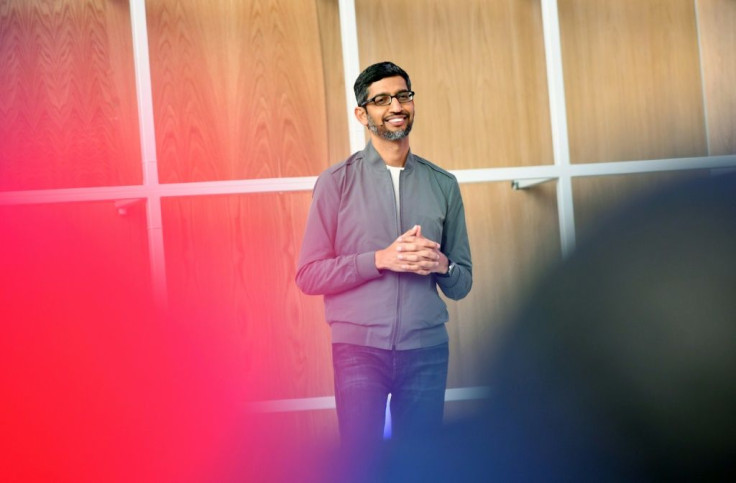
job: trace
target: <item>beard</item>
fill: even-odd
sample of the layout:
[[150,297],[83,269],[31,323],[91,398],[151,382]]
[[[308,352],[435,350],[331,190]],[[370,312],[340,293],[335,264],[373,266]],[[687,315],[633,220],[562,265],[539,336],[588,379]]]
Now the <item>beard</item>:
[[394,141],[402,139],[408,136],[411,131],[414,122],[407,116],[407,125],[405,129],[394,131],[389,131],[382,125],[378,125],[374,122],[370,114],[367,118],[367,126],[370,131],[377,136],[389,141]]

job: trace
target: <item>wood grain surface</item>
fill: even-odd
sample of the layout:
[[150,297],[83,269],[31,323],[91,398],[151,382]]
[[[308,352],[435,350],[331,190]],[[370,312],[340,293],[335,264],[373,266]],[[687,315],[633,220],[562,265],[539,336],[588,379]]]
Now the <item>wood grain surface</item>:
[[159,172],[161,182],[176,182],[287,177],[315,175],[327,166],[327,137],[325,95],[317,10],[314,1],[258,0],[235,2],[227,0],[154,0],[147,3],[149,37]]
[[0,3],[0,152],[0,190],[44,189],[139,184],[142,179],[129,12],[127,2],[110,2],[102,0],[27,1],[23,0],[6,0]]
[[[328,163],[330,165],[340,162],[350,154],[347,111],[345,95],[345,85],[342,49],[338,2],[331,0],[316,0],[319,19],[320,44],[322,50],[325,90],[325,101],[327,113]],[[347,79],[347,83],[351,86],[354,80]]]
[[585,163],[695,156],[707,154],[695,11],[693,0],[559,0],[559,11],[571,157],[572,163]]
[[255,400],[325,396],[332,394],[332,378],[330,340],[321,298],[302,295],[294,283],[296,265],[311,195],[305,193],[278,193],[163,199],[167,272],[171,305],[194,319],[194,323],[210,324],[212,330],[230,335],[241,353],[235,362],[248,390],[248,398]]
[[552,154],[540,1],[495,0],[417,1],[356,0],[361,69],[377,61],[390,60],[402,66],[411,75],[415,99],[416,119],[412,136],[412,150],[449,169],[552,164]]

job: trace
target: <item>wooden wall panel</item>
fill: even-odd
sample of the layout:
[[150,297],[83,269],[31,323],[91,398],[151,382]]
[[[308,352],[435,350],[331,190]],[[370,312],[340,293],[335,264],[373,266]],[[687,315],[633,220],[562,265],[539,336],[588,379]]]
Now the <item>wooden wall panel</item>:
[[239,2],[224,0],[152,0],[147,3],[149,37],[159,172],[162,182],[178,182],[304,176],[315,175],[327,166],[327,138],[325,96],[318,17],[315,2],[308,0],[250,0]]
[[577,236],[581,241],[601,223],[605,223],[606,218],[624,206],[674,183],[680,182],[692,177],[697,177],[707,175],[707,171],[696,170],[696,171],[635,174],[588,177],[573,179],[573,194],[574,198],[576,230]]
[[53,1],[6,0],[0,3],[0,152],[0,190],[18,190],[139,184],[142,179],[129,8],[127,2],[111,2],[103,0]]
[[250,398],[258,400],[332,395],[333,390],[329,331],[324,319],[322,298],[302,295],[294,283],[296,264],[311,197],[311,193],[299,192],[163,199],[163,220],[170,302],[173,311],[193,318],[192,323],[202,323],[217,333],[228,334],[240,352],[234,363]]
[[572,162],[579,163],[695,156],[707,154],[694,1],[690,0],[559,0],[559,11],[571,157]]
[[714,155],[736,154],[736,91],[733,87],[736,83],[736,3],[732,0],[697,0],[704,89],[707,107],[709,154]]
[[540,1],[496,0],[416,1],[357,0],[356,5],[361,69],[377,61],[390,60],[405,68],[412,79],[417,115],[412,136],[412,150],[448,169],[458,169],[549,164],[553,163]]
[[483,385],[487,359],[493,353],[499,331],[506,326],[536,279],[553,263],[560,259],[560,248],[555,183],[551,182],[526,190],[514,191],[508,182],[467,184],[461,186],[465,206],[474,270],[474,284],[469,296],[458,302],[447,301],[451,317],[447,327],[450,333],[450,360],[449,388]]

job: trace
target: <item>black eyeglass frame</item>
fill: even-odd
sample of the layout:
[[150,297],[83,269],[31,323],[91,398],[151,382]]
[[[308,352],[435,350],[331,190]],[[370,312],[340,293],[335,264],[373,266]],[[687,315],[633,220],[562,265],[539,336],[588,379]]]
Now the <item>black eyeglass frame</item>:
[[[368,103],[373,103],[378,106],[387,106],[391,104],[395,97],[401,104],[412,102],[414,97],[415,93],[414,91],[402,91],[394,95],[383,93],[377,95],[365,101],[358,106],[361,107],[365,107]],[[381,104],[375,102],[376,98],[380,98],[381,97],[388,97],[388,102]],[[402,101],[398,96],[407,96],[408,94],[408,99]]]

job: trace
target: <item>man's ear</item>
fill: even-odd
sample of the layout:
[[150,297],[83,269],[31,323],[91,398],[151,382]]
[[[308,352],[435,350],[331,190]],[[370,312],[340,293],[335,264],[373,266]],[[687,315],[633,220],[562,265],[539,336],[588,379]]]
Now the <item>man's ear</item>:
[[367,118],[367,114],[366,109],[358,106],[356,106],[354,110],[354,113],[356,118],[362,125],[367,126],[368,124]]

